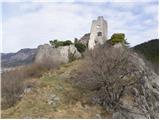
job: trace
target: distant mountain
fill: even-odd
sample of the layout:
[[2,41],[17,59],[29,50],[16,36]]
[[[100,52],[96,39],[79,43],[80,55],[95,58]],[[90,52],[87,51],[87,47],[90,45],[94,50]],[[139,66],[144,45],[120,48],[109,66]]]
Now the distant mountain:
[[154,39],[152,40],[151,40],[147,42],[145,42],[141,44],[134,46],[133,49],[137,52],[141,53],[147,60],[153,64],[153,67],[156,73],[158,73],[158,71],[159,67],[158,69],[159,63],[159,39]]
[[32,63],[36,54],[37,50],[38,49],[33,49],[25,48],[27,49],[22,49],[15,53],[1,53],[1,62],[2,68],[6,68],[13,67],[17,66],[24,65]]

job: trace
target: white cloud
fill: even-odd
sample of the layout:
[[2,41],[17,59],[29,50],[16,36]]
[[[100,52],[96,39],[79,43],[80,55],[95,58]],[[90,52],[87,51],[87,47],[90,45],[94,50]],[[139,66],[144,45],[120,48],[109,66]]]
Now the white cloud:
[[[149,18],[143,21],[140,20],[144,17],[143,15],[143,11],[141,11],[137,14],[134,14],[132,10],[135,9],[136,4],[133,4],[127,7],[127,3],[122,3],[110,4],[104,5],[104,3],[90,3],[84,4],[74,3],[44,3],[24,4],[17,3],[18,11],[24,11],[24,14],[19,15],[10,17],[3,22],[3,52],[14,52],[22,48],[29,48],[36,47],[40,44],[46,43],[50,40],[56,38],[61,40],[72,39],[72,40],[76,37],[80,38],[84,34],[89,32],[91,25],[91,21],[101,14],[108,21],[109,31],[109,36],[116,32],[124,32],[132,46],[138,43],[157,37],[158,32],[156,31],[158,23],[153,26],[152,23],[155,19]],[[127,8],[123,10],[119,10],[124,4]],[[154,11],[153,15],[156,19],[157,14]],[[144,29],[149,25],[150,29]],[[42,7],[36,10],[40,6]],[[29,10],[31,12],[25,12]]]

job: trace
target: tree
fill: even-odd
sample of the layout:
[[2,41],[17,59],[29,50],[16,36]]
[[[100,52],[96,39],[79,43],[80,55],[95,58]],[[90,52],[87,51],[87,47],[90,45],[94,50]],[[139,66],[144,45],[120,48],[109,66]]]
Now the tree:
[[75,46],[80,53],[82,53],[86,50],[86,46],[83,44],[79,42],[77,42],[76,41]]
[[110,38],[112,45],[113,45],[117,43],[122,43],[124,45],[128,45],[127,41],[126,43],[125,34],[123,33],[115,33],[111,36],[111,40]]
[[52,46],[58,48],[60,46],[67,46],[73,44],[70,40],[62,41],[58,41],[56,38],[53,42],[52,40],[50,41],[49,41]]
[[136,83],[138,79],[137,76],[133,75],[133,73],[137,71],[136,67],[130,61],[130,56],[129,52],[131,51],[124,49],[126,48],[119,49],[121,48],[115,48],[111,47],[109,48],[100,46],[90,51],[89,52],[85,58],[85,62],[75,76],[75,80],[77,84],[83,88],[86,88],[97,92],[96,96],[98,97],[99,101],[99,103],[108,108],[113,109],[114,109],[118,108],[120,99],[124,94],[126,88]]
[[67,40],[63,42],[63,46],[65,46],[73,44],[70,40]]
[[78,38],[74,38],[74,43],[77,43],[78,42]]

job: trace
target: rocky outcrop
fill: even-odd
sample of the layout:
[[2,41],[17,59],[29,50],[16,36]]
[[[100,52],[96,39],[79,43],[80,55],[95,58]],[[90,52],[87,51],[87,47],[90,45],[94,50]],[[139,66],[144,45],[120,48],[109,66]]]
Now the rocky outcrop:
[[59,48],[54,48],[47,44],[43,44],[45,45],[41,45],[38,47],[38,51],[37,54],[35,58],[35,63],[47,62],[48,61],[58,64],[64,63],[68,63],[70,61],[74,59],[77,59],[81,57],[81,55],[77,50],[74,45],[65,46],[57,47]]
[[[137,72],[132,74],[136,77],[140,79],[139,80],[138,83],[134,84],[128,88],[127,88],[125,93],[124,93],[123,97],[120,101],[120,106],[119,110],[113,112],[113,114],[112,118],[117,119],[141,119],[156,119],[154,118],[158,119],[159,115],[159,83],[158,79],[159,79],[158,75],[151,69],[148,67],[144,61],[137,53],[133,52],[134,53],[130,54],[130,62],[134,64],[137,70]],[[120,45],[113,46],[117,49],[121,49]]]
[[79,42],[85,45],[86,46],[88,46],[88,44],[90,37],[90,33],[87,33],[83,36],[82,36],[78,42]]

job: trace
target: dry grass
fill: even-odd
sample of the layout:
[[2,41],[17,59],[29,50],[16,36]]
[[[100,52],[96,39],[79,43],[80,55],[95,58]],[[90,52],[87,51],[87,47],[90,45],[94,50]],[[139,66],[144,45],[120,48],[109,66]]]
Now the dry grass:
[[[34,85],[35,84],[33,89],[29,93],[25,94],[24,95],[22,99],[16,106],[3,111],[2,112],[2,118],[96,118],[96,114],[100,114],[102,118],[109,118],[109,114],[105,112],[102,107],[101,107],[97,105],[93,105],[90,103],[90,99],[89,99],[92,94],[91,92],[75,87],[70,81],[70,72],[77,69],[77,67],[82,64],[80,63],[83,61],[78,60],[63,66],[59,69],[58,70],[49,72],[44,75],[39,79],[31,79],[30,82],[33,81]],[[47,103],[48,97],[49,96],[51,95],[54,94],[60,98],[59,102],[58,102],[57,106],[50,105]]]
[[29,86],[34,86],[34,83],[28,82],[26,82],[27,79],[36,78],[40,78],[46,72],[52,69],[58,68],[54,64],[50,65],[52,63],[48,62],[45,64],[34,64],[36,63],[26,66],[16,69],[2,73],[1,87],[2,89],[2,102],[1,100],[2,109],[6,109],[10,107],[15,105],[21,98],[21,94],[23,94],[25,88],[27,88]]

